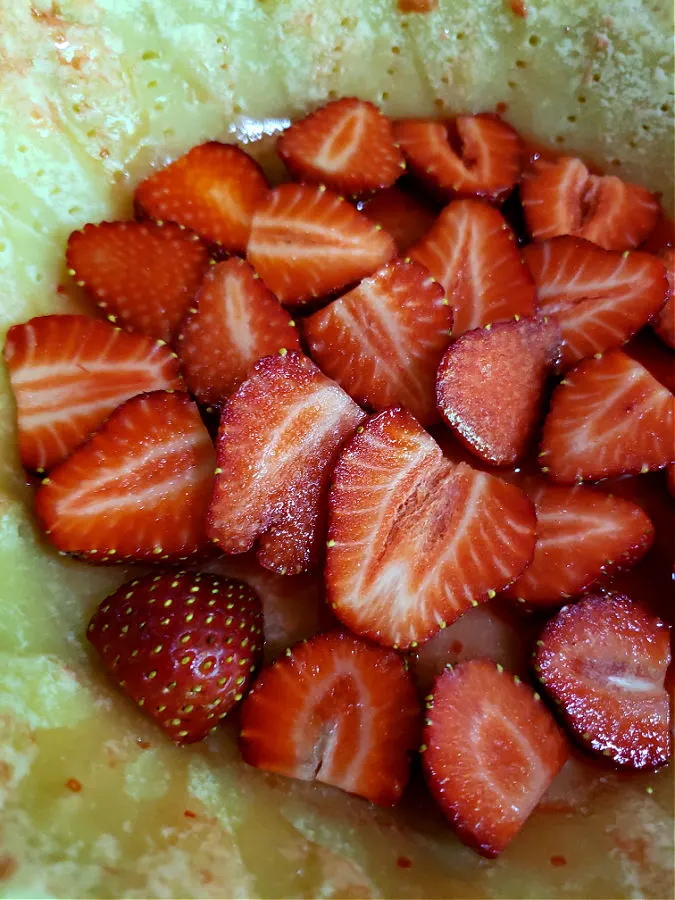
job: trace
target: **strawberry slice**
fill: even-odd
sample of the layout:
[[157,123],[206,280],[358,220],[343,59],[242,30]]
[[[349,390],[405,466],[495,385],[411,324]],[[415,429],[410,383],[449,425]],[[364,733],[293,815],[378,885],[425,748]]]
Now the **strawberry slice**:
[[329,103],[287,128],[279,138],[277,149],[288,170],[296,180],[321,183],[336,191],[356,195],[392,185],[399,177],[405,168],[403,157],[395,143],[391,123],[372,102],[346,97]]
[[182,560],[204,549],[206,542],[205,526],[215,463],[214,449],[196,406],[186,394],[159,391],[133,398],[118,407],[98,431],[46,477],[36,495],[36,513],[49,540],[61,551],[87,557],[89,562],[110,563],[129,559],[151,561]]
[[638,562],[653,545],[654,531],[651,521],[638,505],[627,500],[586,487],[539,484],[529,494],[535,505],[537,516],[537,539],[532,563],[509,589],[509,595],[533,607],[559,606],[588,590],[602,575],[629,568]]
[[520,830],[570,755],[567,741],[551,714],[531,687],[490,660],[477,659],[460,663],[456,668],[446,670],[437,680],[427,705],[427,718],[423,734],[423,770],[431,793],[463,842],[485,857],[497,857]]
[[175,355],[161,343],[141,335],[128,334],[106,322],[77,315],[54,315],[34,318],[23,324],[13,326],[8,332],[4,353],[18,412],[19,446],[22,463],[26,468],[42,472],[62,461],[124,401],[137,394],[164,389],[180,389],[181,384]]
[[408,412],[392,408],[371,419],[347,445],[336,466],[329,498],[329,537],[325,572],[327,596],[335,614],[353,631],[385,645],[407,648],[427,639],[471,607],[492,597],[523,571],[534,550],[535,516],[532,504],[520,489],[462,463],[456,465],[444,458],[441,449]]
[[336,623],[323,599],[323,578],[307,573],[294,576],[280,575],[260,566],[253,553],[236,556],[225,556],[208,563],[208,571],[244,582],[252,587],[259,597],[262,605],[264,622],[264,655],[267,662],[271,661],[293,644],[311,637]]
[[452,328],[452,312],[441,285],[432,278],[424,267],[414,261],[398,259],[371,277],[363,280],[359,286],[304,321],[304,333],[312,356],[326,374],[336,380],[356,402],[378,411],[392,405],[405,405],[424,425],[438,420],[435,404],[435,374]]
[[563,365],[567,368],[582,359],[622,345],[660,311],[666,299],[667,283],[664,265],[652,255],[640,252],[622,253],[606,251],[586,241],[572,237],[562,237],[523,248],[523,255],[536,284],[539,310],[546,315],[555,316],[560,324],[563,340]]
[[456,337],[471,329],[516,316],[529,316],[534,314],[536,296],[533,281],[516,245],[514,236],[500,212],[481,201],[463,200],[452,203],[443,210],[429,232],[411,251],[412,258],[426,267],[434,278],[443,285],[451,303],[454,314],[454,326],[453,333]]
[[99,605],[88,626],[87,637],[100,655],[107,670],[122,690],[150,716],[176,744],[185,744],[202,740],[237,705],[248,690],[262,646],[262,616],[259,598],[251,588],[240,582],[207,574],[184,572],[169,572],[145,577],[125,583]]
[[439,366],[436,388],[438,408],[443,418],[461,442],[479,458],[494,465],[510,466],[523,456],[529,446],[540,417],[546,380],[559,357],[560,333],[556,322],[545,319],[524,319],[517,321],[501,323],[467,332],[447,349]]
[[246,257],[283,305],[296,306],[337,291],[373,273],[395,255],[395,245],[392,238],[340,196],[320,186],[284,184],[271,191],[254,215]]
[[646,240],[640,245],[640,249],[646,252],[659,253],[664,249],[673,248],[675,245],[675,221],[669,217],[660,209],[654,229],[650,233]]
[[587,480],[596,480],[623,475],[635,475],[662,468],[675,460],[673,421],[673,395],[640,364],[619,350],[613,350],[598,359],[585,360],[572,369],[553,393],[550,410],[545,422],[540,457],[541,468],[555,481],[570,484]]
[[255,364],[250,376],[223,407],[217,442],[218,467],[212,504],[209,513],[209,535],[227,554],[249,551],[258,540],[257,560],[265,567],[283,574],[293,575],[313,568],[319,563],[324,535],[324,510],[331,468],[340,447],[364,418],[364,414],[336,383],[325,377],[311,361],[296,352],[285,356],[267,357]]
[[434,210],[417,196],[401,189],[396,185],[376,193],[373,197],[363,202],[360,208],[366,216],[392,236],[400,254],[404,254],[409,248],[423,237],[437,218]]
[[286,350],[300,350],[299,336],[290,316],[248,264],[239,258],[234,257],[212,267],[205,277],[195,303],[181,327],[177,345],[183,374],[188,387],[198,400],[206,404],[220,404],[244,381],[252,365],[262,357]]
[[264,669],[242,707],[241,749],[246,762],[256,767],[306,781],[315,780],[363,797],[378,805],[391,806],[398,802],[408,781],[411,755],[419,740],[419,704],[413,683],[400,657],[395,653],[366,643],[348,634],[333,631],[296,646],[271,666]]
[[659,253],[665,264],[668,286],[667,293],[667,302],[661,311],[652,323],[653,328],[661,339],[670,347],[675,349],[675,251],[671,247]]
[[197,291],[208,265],[208,252],[198,237],[172,224],[161,225],[150,222],[104,222],[98,225],[89,224],[71,234],[68,241],[66,259],[70,274],[92,296],[111,322],[117,323],[129,331],[141,332],[167,342],[171,341],[186,310]]
[[659,204],[653,195],[644,188],[624,182],[616,176],[600,176],[591,174],[582,161],[576,158],[563,157],[556,160],[539,158],[524,175],[521,186],[522,205],[530,233],[535,240],[547,239],[562,235],[571,235],[588,240],[607,250],[621,251],[634,248],[646,238],[655,226],[659,213]]
[[520,174],[521,162],[521,142],[516,132],[496,116],[481,114],[472,116],[460,116],[448,123],[429,120],[403,120],[394,124],[394,134],[409,164],[411,171],[428,184],[445,195],[480,196],[500,200],[513,188]]
[[655,768],[667,762],[671,755],[670,704],[664,681],[670,660],[669,627],[623,594],[590,595],[575,605],[565,607],[547,624],[537,644],[534,660],[534,669],[548,693],[556,703],[574,737],[588,749],[600,754],[617,765],[633,769]]
[[153,219],[174,222],[191,229],[207,241],[233,253],[245,251],[250,232],[252,215],[267,194],[268,184],[258,163],[237,146],[212,141],[195,147],[169,165],[145,179],[135,189],[135,202],[142,212]]

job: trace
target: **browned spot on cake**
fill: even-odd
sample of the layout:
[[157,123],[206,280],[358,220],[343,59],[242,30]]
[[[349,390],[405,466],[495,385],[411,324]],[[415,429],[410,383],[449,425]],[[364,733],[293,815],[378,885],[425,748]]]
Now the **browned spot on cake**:
[[502,116],[506,112],[508,108],[508,104],[504,102],[498,102],[495,107],[495,112],[496,110],[497,115]]
[[523,19],[527,18],[528,10],[524,0],[509,0],[511,12],[515,15]]
[[70,790],[75,793],[79,793],[82,789],[82,784],[78,779],[74,778],[69,778],[66,782],[66,787]]
[[398,8],[400,12],[405,14],[410,13],[426,13],[432,11],[437,8],[438,0],[398,0]]
[[412,860],[405,856],[399,856],[397,860],[397,865],[399,868],[408,869],[412,867]]
[[557,867],[565,866],[568,863],[565,857],[561,855],[554,855],[550,857],[550,862],[552,866]]
[[6,854],[4,855],[0,855],[0,881],[9,879],[16,871],[18,867],[17,861],[12,857]]

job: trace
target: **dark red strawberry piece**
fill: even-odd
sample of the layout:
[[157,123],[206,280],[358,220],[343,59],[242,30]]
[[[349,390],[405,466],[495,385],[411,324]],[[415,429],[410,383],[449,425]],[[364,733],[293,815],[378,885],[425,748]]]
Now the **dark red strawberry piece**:
[[423,767],[429,789],[462,841],[485,857],[497,857],[520,830],[570,755],[567,741],[548,710],[531,687],[490,660],[477,659],[460,663],[455,669],[448,669],[438,678],[427,704],[427,718],[423,734]]
[[649,518],[638,505],[627,500],[583,486],[539,484],[528,493],[535,504],[537,516],[537,540],[532,563],[508,590],[510,595],[531,606],[544,607],[560,605],[588,590],[602,575],[629,568],[639,561],[651,547],[654,539],[654,529]]
[[211,494],[215,457],[213,445],[196,406],[186,394],[160,391],[135,397],[118,407],[98,431],[45,478],[36,495],[36,511],[41,524],[50,541],[61,551],[87,557],[90,562],[109,563],[132,559],[152,561],[183,560],[206,547],[206,515]]
[[410,256],[427,268],[433,277],[443,285],[453,308],[454,318],[453,334],[456,338],[468,330],[519,315],[524,317],[534,315],[536,295],[533,281],[517,247],[513,234],[499,211],[482,202],[471,200],[453,202],[443,210],[426,236],[412,248]]
[[362,204],[361,208],[363,213],[393,238],[400,254],[404,254],[409,248],[423,237],[435,221],[436,215],[433,209],[417,196],[396,186],[393,186],[377,193]]
[[270,667],[264,669],[242,707],[241,748],[245,761],[256,767],[306,781],[317,780],[384,806],[391,806],[398,802],[408,781],[411,755],[419,740],[419,705],[416,691],[400,657],[394,652],[375,647],[348,634],[335,632],[321,635],[294,647]]
[[488,599],[519,575],[530,561],[534,546],[535,518],[533,506],[523,492],[493,476],[445,459],[439,446],[406,410],[394,409],[383,412],[360,429],[343,451],[335,470],[329,498],[329,535],[325,574],[328,599],[337,617],[353,631],[385,645],[407,648],[425,640],[470,608]]
[[130,331],[140,332],[167,342],[171,341],[186,310],[197,291],[208,265],[208,252],[197,236],[174,225],[131,222],[104,222],[98,225],[89,224],[69,236],[66,257],[69,271],[79,285],[89,293],[111,321]]
[[436,388],[438,410],[456,436],[479,458],[494,465],[511,466],[526,452],[538,423],[543,403],[546,380],[559,358],[560,332],[555,321],[544,319],[520,319],[466,332],[447,349],[439,366]]
[[395,245],[392,238],[340,196],[320,186],[284,184],[271,191],[254,216],[246,257],[283,305],[299,306],[323,296],[333,293],[375,272],[395,255]]
[[522,203],[529,230],[535,240],[547,239],[562,235],[571,235],[591,241],[604,249],[621,251],[634,248],[644,241],[656,224],[660,208],[654,196],[644,188],[624,182],[616,176],[601,176],[592,174],[580,159],[563,157],[556,160],[540,158],[524,175],[521,186]]
[[613,350],[598,359],[585,360],[572,369],[553,393],[550,410],[544,426],[540,457],[541,468],[555,481],[569,484],[624,475],[635,475],[662,468],[675,460],[673,421],[673,395],[641,365],[621,351]]
[[670,661],[669,628],[628,597],[618,594],[590,595],[575,605],[565,607],[547,624],[537,644],[533,667],[546,690],[558,706],[571,733],[586,748],[600,754],[617,765],[633,769],[655,768],[667,762],[671,756],[670,703],[663,681]]
[[266,661],[271,661],[282,653],[290,646],[302,640],[312,637],[320,631],[334,625],[335,621],[324,601],[323,577],[307,573],[294,576],[280,575],[262,567],[257,561],[254,552],[235,556],[224,556],[208,563],[208,571],[243,581],[252,587],[259,597],[262,605],[264,624],[264,653]]
[[[667,480],[668,488],[672,496],[675,498],[675,464],[670,464],[667,468]],[[675,562],[673,568],[675,574]]]
[[290,576],[315,567],[320,561],[325,528],[325,504],[331,468],[339,449],[364,418],[364,414],[340,387],[321,373],[311,361],[296,352],[284,356],[268,357],[256,363],[250,375],[223,408],[217,442],[218,466],[212,505],[209,514],[209,536],[227,553],[241,553],[249,550],[258,542],[257,558],[264,567]]
[[136,188],[135,199],[142,212],[156,220],[171,221],[191,229],[207,241],[233,253],[243,252],[246,248],[251,226],[252,215],[267,193],[268,185],[259,164],[237,146],[215,142],[209,142],[195,147],[169,165],[146,178]]
[[375,105],[367,101],[347,97],[333,101],[293,124],[282,133],[277,146],[278,152],[292,176],[298,180],[324,184],[334,190],[356,195],[392,185],[400,176],[405,167],[403,156],[395,143],[391,124]]
[[405,405],[424,425],[438,420],[435,402],[435,375],[442,355],[449,342],[452,325],[452,312],[442,287],[422,265],[413,261],[398,259],[371,277],[363,280],[359,286],[304,321],[304,333],[312,356],[326,374],[335,379],[356,402],[378,411],[393,405]]
[[548,241],[532,244],[524,248],[523,255],[536,284],[539,311],[545,315],[554,316],[560,324],[563,340],[563,366],[567,368],[582,359],[622,345],[662,309],[666,298],[667,283],[664,265],[652,255],[640,252],[624,253],[606,251],[587,241],[572,237],[561,237]]
[[252,365],[260,358],[279,352],[300,349],[299,337],[290,316],[248,264],[239,258],[234,257],[210,268],[203,282],[195,303],[181,327],[177,345],[183,374],[190,390],[202,403],[219,405],[245,380]]
[[88,627],[87,637],[101,656],[105,667],[122,690],[150,716],[176,744],[186,744],[204,739],[247,693],[262,646],[262,617],[259,599],[252,589],[240,582],[203,573],[168,572],[127,582],[100,604]]
[[432,187],[446,195],[477,196],[500,199],[512,189],[520,174],[521,162],[521,143],[516,131],[495,116],[483,114],[472,116],[460,116],[448,123],[429,120],[405,120],[395,123],[394,134],[409,164],[411,171]]
[[662,251],[660,255],[666,265],[667,285],[667,302],[652,323],[654,329],[660,338],[670,347],[675,349],[675,251],[671,248]]
[[180,389],[181,385],[176,357],[163,343],[144,336],[127,333],[107,322],[77,315],[54,315],[34,318],[8,330],[4,353],[18,412],[19,446],[22,463],[27,468],[42,472],[62,461],[124,401],[137,394],[164,389]]
[[640,245],[640,249],[646,252],[658,253],[665,249],[672,248],[675,246],[675,221],[669,217],[660,209],[655,226],[645,241]]

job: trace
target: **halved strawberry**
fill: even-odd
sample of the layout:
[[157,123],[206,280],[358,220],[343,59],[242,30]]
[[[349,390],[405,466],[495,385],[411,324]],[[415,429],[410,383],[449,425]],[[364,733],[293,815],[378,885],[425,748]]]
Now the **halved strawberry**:
[[416,691],[400,657],[394,652],[375,647],[348,634],[334,632],[321,635],[294,647],[270,667],[264,669],[242,707],[241,750],[246,762],[256,767],[306,781],[317,780],[384,806],[391,806],[398,802],[408,781],[411,755],[419,740],[419,705]]
[[490,660],[477,659],[460,663],[456,668],[446,670],[437,680],[427,705],[427,718],[423,734],[423,768],[430,791],[462,841],[485,857],[497,857],[520,830],[569,756],[567,741],[551,714],[531,687]]
[[141,223],[120,221],[85,225],[83,229],[72,233],[69,237],[66,258],[70,273],[81,287],[91,294],[111,322],[117,323],[127,330],[139,332],[169,342],[173,339],[179,323],[197,291],[208,265],[208,252],[197,236],[172,224]]
[[655,257],[642,252],[624,253],[606,251],[587,241],[572,237],[560,237],[549,241],[532,244],[524,248],[523,255],[536,284],[539,311],[546,315],[555,316],[560,325],[563,339],[562,355],[565,369],[580,360],[623,344],[661,310],[666,299],[667,283],[664,265]]
[[668,287],[667,292],[667,302],[661,311],[652,323],[653,328],[661,339],[670,347],[675,349],[675,251],[671,248],[662,251],[660,255],[665,263]]
[[640,506],[627,500],[583,486],[572,486],[539,484],[529,492],[537,513],[537,539],[532,563],[508,590],[509,595],[530,606],[543,607],[560,605],[588,590],[602,575],[631,567],[643,557],[653,543],[654,529],[650,520]]
[[482,196],[498,200],[513,188],[520,174],[521,162],[521,142],[516,132],[497,117],[489,114],[461,116],[447,123],[430,120],[405,120],[394,123],[394,134],[408,162],[412,172],[445,195],[454,194],[461,196]]
[[313,636],[336,623],[324,601],[323,578],[317,575],[307,573],[294,576],[280,575],[262,567],[257,561],[254,552],[235,556],[222,556],[208,563],[206,568],[212,573],[240,580],[251,586],[259,596],[262,605],[264,625],[264,655],[267,662],[271,661],[293,644]]
[[627,597],[619,594],[590,595],[573,606],[566,606],[547,624],[537,644],[534,660],[535,672],[558,707],[574,737],[587,748],[606,757],[617,765],[634,769],[655,768],[667,762],[671,755],[670,704],[664,681],[670,658],[669,627]]
[[468,331],[449,346],[439,366],[436,387],[438,408],[443,418],[462,443],[482,460],[495,465],[512,466],[526,452],[538,423],[543,403],[546,380],[559,358],[560,330],[553,320],[527,318]]
[[195,147],[169,165],[146,178],[136,187],[135,200],[141,211],[156,220],[171,221],[191,229],[207,241],[233,253],[243,252],[246,248],[251,226],[252,215],[267,194],[268,184],[258,163],[237,146],[212,141]]
[[271,191],[254,215],[246,257],[283,305],[300,306],[309,301],[335,292],[371,274],[395,256],[394,239],[338,195],[320,186],[284,184]]
[[209,513],[209,536],[227,553],[241,553],[249,550],[258,542],[257,558],[263,566],[279,573],[292,575],[315,567],[320,562],[324,531],[325,504],[331,468],[340,447],[366,416],[336,383],[325,377],[312,362],[297,352],[285,356],[267,357],[256,363],[249,377],[223,407],[217,442],[218,465],[213,498]]
[[450,339],[453,316],[442,286],[432,278],[423,266],[413,261],[398,259],[371,277],[363,280],[359,286],[303,321],[304,334],[312,356],[326,374],[335,379],[356,402],[378,411],[392,405],[405,405],[424,425],[438,420],[435,402],[435,375],[442,355]]
[[299,336],[290,316],[249,265],[239,258],[234,257],[212,267],[205,277],[196,299],[180,329],[178,347],[182,373],[191,392],[203,403],[219,405],[244,381],[252,365],[262,357],[286,350],[300,350]]
[[540,455],[541,468],[555,481],[569,484],[624,475],[635,475],[662,468],[675,460],[673,421],[673,395],[640,364],[619,350],[613,350],[601,357],[583,361],[570,371],[553,393],[550,410],[545,422]]
[[184,744],[202,740],[239,702],[247,691],[262,648],[262,616],[259,598],[251,588],[240,582],[207,574],[184,572],[168,572],[127,582],[100,603],[88,626],[87,637],[101,656],[107,670],[123,691],[151,717],[175,743]]
[[365,215],[394,238],[399,253],[404,254],[410,247],[424,236],[436,219],[436,215],[432,207],[422,201],[419,196],[401,189],[396,185],[376,193],[373,197],[365,201],[360,208]]
[[329,103],[287,128],[279,138],[277,151],[294,179],[324,184],[334,190],[355,195],[390,186],[398,179],[405,167],[403,156],[395,144],[391,123],[372,102],[346,97]]
[[337,464],[329,497],[329,536],[325,572],[327,597],[336,615],[353,631],[385,645],[406,648],[425,640],[467,609],[493,596],[521,573],[532,557],[534,547],[535,517],[532,504],[520,489],[462,463],[455,465],[444,458],[441,449],[408,412],[392,408],[371,419],[348,443]]
[[101,428],[44,479],[36,494],[36,512],[47,537],[61,551],[87,557],[89,562],[108,563],[131,559],[153,561],[182,560],[206,547],[206,515],[211,494],[215,457],[213,445],[196,406],[186,394],[158,391],[132,398],[117,408]]
[[107,322],[77,315],[54,315],[35,318],[9,329],[3,350],[18,411],[19,447],[22,463],[27,468],[42,472],[62,461],[124,401],[140,393],[164,389],[180,389],[181,383],[175,355],[164,345],[145,336],[126,333]]
[[426,236],[411,249],[411,257],[426,267],[434,278],[442,284],[447,294],[454,312],[453,333],[456,337],[471,329],[518,316],[534,315],[536,295],[533,281],[516,245],[514,236],[500,212],[481,201],[463,200],[451,203],[442,212]]
[[535,240],[547,239],[562,235],[571,235],[589,240],[605,249],[621,251],[638,246],[654,228],[659,214],[659,206],[655,197],[643,187],[627,183],[615,176],[592,175],[582,161],[576,158],[563,157],[556,160],[541,158],[524,174],[521,186],[522,203],[529,230]]

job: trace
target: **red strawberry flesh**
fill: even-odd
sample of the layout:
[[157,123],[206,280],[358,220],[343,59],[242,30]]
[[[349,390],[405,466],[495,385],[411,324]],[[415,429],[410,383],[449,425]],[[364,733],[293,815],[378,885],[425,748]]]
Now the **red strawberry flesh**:
[[588,596],[575,605],[565,607],[547,625],[538,641],[534,661],[535,672],[558,707],[573,735],[584,746],[617,765],[633,769],[651,769],[666,763],[672,754],[669,698],[664,686],[666,671],[670,662],[669,628],[632,600],[619,594]]
[[397,185],[378,192],[371,198],[362,203],[361,210],[365,215],[393,237],[400,254],[404,254],[414,244],[420,240],[433,224],[436,216],[432,208],[415,194],[402,189]]
[[659,337],[670,347],[675,349],[675,251],[670,248],[662,251],[660,255],[665,263],[668,287],[666,304],[656,317],[652,324]]
[[419,706],[415,689],[402,661],[396,653],[370,645],[348,634],[336,632],[321,635],[290,650],[269,668],[264,669],[242,708],[241,748],[244,758],[250,765],[297,779],[321,781],[385,806],[397,804],[408,781],[411,752],[419,741]]

